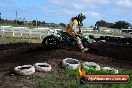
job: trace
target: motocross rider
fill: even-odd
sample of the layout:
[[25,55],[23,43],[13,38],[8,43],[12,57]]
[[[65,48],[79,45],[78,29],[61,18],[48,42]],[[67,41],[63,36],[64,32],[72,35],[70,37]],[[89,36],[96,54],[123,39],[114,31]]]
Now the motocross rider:
[[77,33],[77,29],[79,28],[79,32],[81,32],[80,27],[84,25],[83,24],[82,22],[85,18],[86,20],[85,14],[84,16],[81,12],[78,16],[74,17],[72,17],[69,23],[66,27],[66,32],[70,34],[77,42],[77,43],[80,48],[82,52],[84,52],[88,50],[88,48],[84,48],[81,40]]

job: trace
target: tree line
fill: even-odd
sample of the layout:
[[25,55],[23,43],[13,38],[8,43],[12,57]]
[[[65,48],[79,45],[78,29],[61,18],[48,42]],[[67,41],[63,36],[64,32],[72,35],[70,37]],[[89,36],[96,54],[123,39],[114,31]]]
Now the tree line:
[[121,29],[128,29],[130,25],[131,24],[125,21],[119,21],[112,23],[107,22],[103,20],[99,20],[101,21],[97,21],[96,24],[97,25],[100,27],[114,28]]
[[[37,26],[35,25],[40,26],[44,26],[55,27],[59,27],[59,26],[64,27],[67,25],[63,23],[58,24],[52,23],[47,23],[44,21],[39,21],[39,19],[36,23],[36,20],[29,21],[25,21],[25,19],[21,20],[15,20],[1,19],[0,17],[0,24],[4,24],[15,25],[22,25],[26,26],[24,25],[31,26]],[[107,22],[103,20],[99,20],[101,21],[97,21],[95,25],[99,27],[115,28],[120,29],[128,29],[130,25],[131,24],[125,21],[119,21],[112,23]]]
[[67,26],[63,23],[58,24],[54,23],[46,23],[45,21],[41,21],[37,20],[38,21],[34,20],[30,21],[25,21],[25,19],[23,20],[15,20],[1,19],[0,17],[0,24],[5,24],[9,25],[7,24],[12,25],[17,25],[30,26],[42,26],[55,27],[59,27],[59,26],[64,27]]

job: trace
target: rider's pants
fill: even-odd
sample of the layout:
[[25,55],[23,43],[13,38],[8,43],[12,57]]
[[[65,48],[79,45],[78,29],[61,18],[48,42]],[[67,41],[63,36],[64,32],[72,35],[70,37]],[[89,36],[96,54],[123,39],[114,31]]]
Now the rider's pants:
[[80,49],[83,49],[84,48],[82,43],[81,40],[78,35],[77,35],[73,32],[69,32],[69,33],[71,36],[72,37],[76,40],[78,45],[79,45]]

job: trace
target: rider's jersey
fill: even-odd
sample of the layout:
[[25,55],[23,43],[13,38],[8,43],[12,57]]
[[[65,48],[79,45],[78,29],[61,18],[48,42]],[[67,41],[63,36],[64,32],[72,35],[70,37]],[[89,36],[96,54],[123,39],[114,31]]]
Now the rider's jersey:
[[66,32],[69,32],[67,33],[72,32],[75,30],[76,30],[76,29],[78,26],[78,22],[75,18],[73,21],[72,19],[72,22],[66,26]]
[[72,27],[68,24],[66,27],[66,32],[68,33],[72,32]]
[[73,21],[73,25],[78,26],[78,22],[75,18]]

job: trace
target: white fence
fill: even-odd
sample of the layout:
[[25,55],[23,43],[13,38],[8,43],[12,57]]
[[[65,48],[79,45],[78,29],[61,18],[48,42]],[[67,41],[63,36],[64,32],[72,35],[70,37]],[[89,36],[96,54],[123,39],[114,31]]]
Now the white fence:
[[2,27],[4,26],[0,27],[0,34],[3,38],[5,34],[6,33],[10,33],[14,38],[16,34],[18,35],[19,34],[22,39],[23,35],[29,35],[29,38],[31,38],[35,35],[38,36],[39,39],[42,39],[42,36],[46,36],[52,33],[56,33],[56,30],[62,30],[60,29],[55,29],[43,28],[39,28],[31,29],[24,27],[13,27],[7,26],[9,27]]

